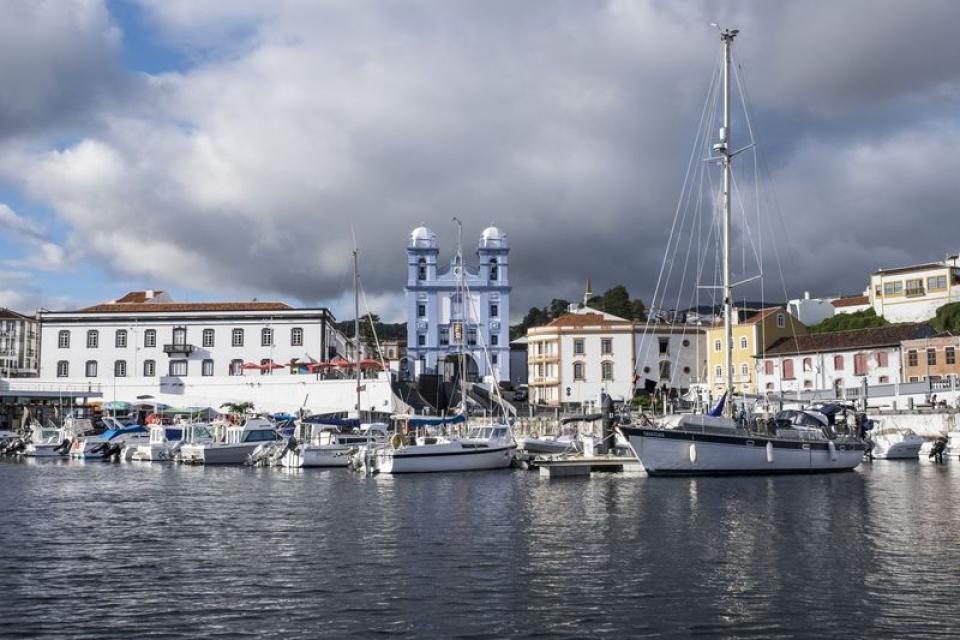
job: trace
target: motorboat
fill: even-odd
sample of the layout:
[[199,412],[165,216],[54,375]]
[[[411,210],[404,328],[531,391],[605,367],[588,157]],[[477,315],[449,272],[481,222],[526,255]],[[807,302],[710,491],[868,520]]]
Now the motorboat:
[[917,460],[921,449],[926,440],[910,429],[891,426],[882,426],[871,431],[869,439],[872,444],[871,454],[874,459],[908,459]]
[[277,442],[280,438],[273,423],[263,417],[249,417],[240,425],[227,426],[224,441],[188,443],[182,446],[177,457],[180,462],[209,465],[237,465],[246,463],[248,456],[264,444]]
[[422,434],[410,436],[409,440],[401,434],[394,434],[387,446],[368,449],[365,464],[369,470],[388,474],[488,470],[508,468],[512,463],[517,446],[510,426],[506,424],[493,424],[472,429],[466,437]]
[[946,457],[955,456],[960,456],[960,431],[951,431],[947,433],[947,444],[944,453]]
[[387,425],[383,423],[363,423],[356,431],[344,431],[337,425],[312,424],[308,442],[298,443],[292,435],[280,452],[278,464],[283,467],[290,468],[325,467],[347,467],[350,463],[350,457],[359,447],[383,444],[387,441]]
[[27,457],[46,458],[61,458],[67,456],[68,438],[64,429],[53,425],[44,426],[37,422],[33,422],[30,428],[30,433],[22,450],[22,455]]
[[102,419],[105,430],[87,435],[75,435],[70,446],[70,456],[75,459],[90,460],[110,460],[117,458],[128,460],[133,450],[129,448],[149,441],[149,436],[147,428],[134,422],[126,423],[113,416],[107,416]]
[[582,444],[579,437],[579,432],[577,428],[564,425],[557,435],[523,436],[516,439],[518,449],[530,454],[541,455],[556,455],[582,452]]
[[189,444],[213,443],[214,439],[208,424],[199,422],[186,422],[167,425],[161,424],[151,424],[149,431],[149,442],[133,445],[129,460],[134,461],[148,462],[173,461],[183,446]]

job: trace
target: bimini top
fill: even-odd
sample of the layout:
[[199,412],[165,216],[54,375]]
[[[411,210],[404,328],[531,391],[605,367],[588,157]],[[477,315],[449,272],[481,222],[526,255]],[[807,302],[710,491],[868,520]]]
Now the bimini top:
[[490,226],[483,230],[480,241],[480,248],[508,248],[507,235],[496,226]]
[[126,426],[112,428],[102,433],[103,440],[110,441],[119,436],[137,433],[147,433],[147,430],[144,426],[136,424],[124,425]]
[[411,232],[409,240],[409,247],[414,248],[437,248],[437,234],[427,227],[422,225],[416,228]]

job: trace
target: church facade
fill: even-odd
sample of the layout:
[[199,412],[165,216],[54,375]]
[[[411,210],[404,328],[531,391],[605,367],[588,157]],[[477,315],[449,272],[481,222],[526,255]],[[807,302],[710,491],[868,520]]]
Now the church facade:
[[410,375],[435,374],[449,377],[460,369],[460,352],[464,353],[463,361],[467,379],[474,381],[510,381],[509,333],[510,291],[508,260],[509,244],[506,235],[493,225],[482,232],[477,250],[478,264],[472,267],[466,265],[455,252],[448,265],[439,266],[439,246],[437,234],[422,225],[411,232],[407,246],[408,274],[405,290],[407,309],[407,370]]

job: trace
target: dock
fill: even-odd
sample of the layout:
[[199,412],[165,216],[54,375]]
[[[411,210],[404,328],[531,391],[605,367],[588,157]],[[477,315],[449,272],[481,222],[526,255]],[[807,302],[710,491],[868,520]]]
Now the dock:
[[551,478],[588,476],[595,472],[602,473],[626,472],[631,473],[645,473],[643,467],[635,457],[607,455],[589,456],[537,457],[529,462],[531,468],[538,468],[540,476]]

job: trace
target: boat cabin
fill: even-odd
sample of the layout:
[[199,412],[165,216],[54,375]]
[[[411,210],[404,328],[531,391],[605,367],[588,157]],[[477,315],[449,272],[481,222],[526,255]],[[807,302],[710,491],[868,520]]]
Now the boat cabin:
[[279,435],[276,431],[272,423],[262,418],[251,418],[246,420],[243,425],[228,427],[226,431],[225,444],[233,444],[274,441],[280,439]]

